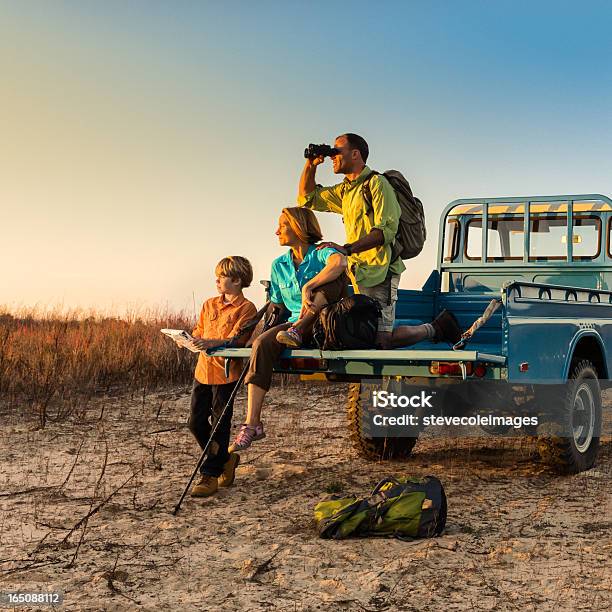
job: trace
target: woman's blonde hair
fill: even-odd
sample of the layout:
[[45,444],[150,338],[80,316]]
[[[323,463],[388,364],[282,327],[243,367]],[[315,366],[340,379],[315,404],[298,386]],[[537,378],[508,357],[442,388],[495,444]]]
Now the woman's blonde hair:
[[318,242],[322,239],[322,233],[317,219],[314,213],[309,209],[298,207],[287,207],[282,209],[282,213],[286,215],[288,221],[292,229],[300,241],[310,244],[314,244]]
[[215,269],[215,274],[218,276],[224,276],[229,277],[235,280],[239,280],[242,288],[249,287],[253,279],[253,273],[252,266],[248,259],[241,256],[228,256],[219,261]]

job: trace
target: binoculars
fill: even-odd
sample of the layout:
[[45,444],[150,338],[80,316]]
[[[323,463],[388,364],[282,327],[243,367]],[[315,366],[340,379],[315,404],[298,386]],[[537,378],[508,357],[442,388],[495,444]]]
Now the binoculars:
[[314,144],[310,143],[304,151],[304,157],[308,159],[314,159],[321,156],[325,157],[328,156],[333,156],[341,152],[336,148],[332,147],[326,144]]

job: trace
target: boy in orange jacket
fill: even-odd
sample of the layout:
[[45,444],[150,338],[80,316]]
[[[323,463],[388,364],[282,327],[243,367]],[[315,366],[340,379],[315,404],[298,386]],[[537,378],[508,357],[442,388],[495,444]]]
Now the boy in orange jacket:
[[[218,345],[233,337],[246,322],[253,318],[257,311],[255,305],[244,297],[243,289],[251,284],[253,276],[252,266],[246,258],[237,255],[223,258],[217,265],[215,271],[218,296],[206,300],[202,307],[198,322],[192,334],[197,339],[194,345],[203,350]],[[226,404],[241,374],[241,360],[232,360],[228,379],[225,375],[224,359],[200,353],[194,375],[191,399],[191,412],[188,426],[202,449],[207,442],[213,426]],[[191,496],[206,497],[216,494],[219,486],[231,486],[240,457],[237,453],[228,453],[228,449],[233,412],[231,404],[220,422],[210,447],[210,451],[200,469],[201,479],[192,487]],[[248,340],[248,335],[244,335],[243,344]]]

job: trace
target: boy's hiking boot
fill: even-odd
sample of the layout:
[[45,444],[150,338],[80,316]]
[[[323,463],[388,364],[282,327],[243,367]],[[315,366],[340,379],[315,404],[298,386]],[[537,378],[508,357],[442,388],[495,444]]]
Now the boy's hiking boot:
[[451,344],[457,343],[461,338],[462,333],[458,323],[455,317],[452,313],[445,309],[441,312],[438,315],[432,322],[435,333],[433,340],[436,342],[445,341]]
[[218,487],[228,487],[232,485],[234,481],[235,477],[235,472],[238,465],[240,461],[240,456],[236,453],[231,453],[229,460],[225,464],[223,473],[219,476],[218,481]]
[[302,336],[300,332],[295,327],[291,327],[288,329],[279,331],[276,336],[276,340],[280,343],[284,345],[288,346],[292,348],[299,348],[302,344]]
[[203,473],[199,482],[192,487],[191,492],[191,497],[206,497],[214,495],[218,489],[218,481],[217,477],[208,475]]
[[263,423],[261,423],[256,426],[252,426],[245,424],[241,425],[239,432],[228,450],[229,453],[233,453],[237,451],[245,450],[251,446],[252,442],[259,440],[265,437],[265,433],[263,427]]

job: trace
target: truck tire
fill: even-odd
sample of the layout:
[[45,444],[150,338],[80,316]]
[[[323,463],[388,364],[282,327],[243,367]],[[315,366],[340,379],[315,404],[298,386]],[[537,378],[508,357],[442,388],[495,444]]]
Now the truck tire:
[[350,438],[356,451],[361,457],[372,460],[404,459],[409,457],[418,439],[418,432],[415,432],[415,437],[373,437],[367,427],[368,420],[364,418],[364,411],[371,410],[371,406],[363,405],[362,396],[362,383],[353,383],[349,386],[347,412]]
[[[590,469],[595,463],[599,448],[602,413],[602,404],[601,391],[596,369],[590,361],[582,360],[574,365],[566,387],[559,397],[559,402],[562,413],[562,430],[566,436],[556,435],[539,436],[538,450],[543,460],[551,464],[557,471],[567,474],[574,474]],[[571,437],[567,437],[568,430],[572,432]]]

